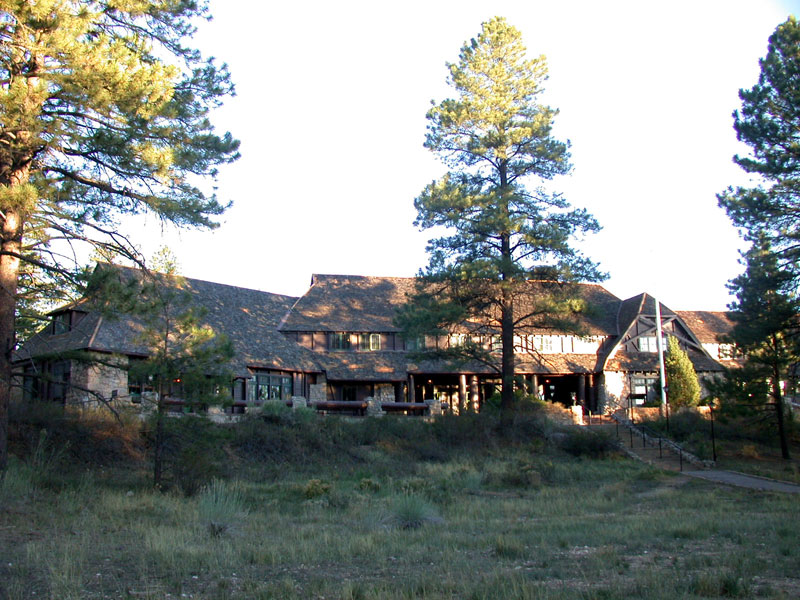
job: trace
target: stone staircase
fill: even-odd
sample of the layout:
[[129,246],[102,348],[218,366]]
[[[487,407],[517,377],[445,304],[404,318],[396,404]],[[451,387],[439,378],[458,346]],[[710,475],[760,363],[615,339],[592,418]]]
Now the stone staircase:
[[601,417],[592,417],[591,422],[586,422],[592,429],[618,439],[621,450],[633,458],[662,469],[676,472],[708,467],[693,456],[681,450],[679,446],[668,440],[647,434],[635,426],[631,426],[626,422],[617,421],[614,417],[605,415]]

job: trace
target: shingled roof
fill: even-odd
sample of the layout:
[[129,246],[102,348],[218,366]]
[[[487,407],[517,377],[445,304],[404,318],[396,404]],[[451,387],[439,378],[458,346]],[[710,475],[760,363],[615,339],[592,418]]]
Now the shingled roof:
[[396,308],[405,303],[407,296],[414,292],[415,278],[405,278],[335,275],[322,275],[314,274],[310,288],[294,305],[291,312],[280,326],[282,331],[349,331],[354,332],[369,331],[396,332],[400,330],[393,323]]
[[[286,338],[277,330],[277,326],[298,298],[188,278],[182,278],[185,288],[191,295],[194,302],[206,311],[204,323],[220,333],[225,333],[234,345],[235,355],[232,366],[237,375],[247,376],[247,367],[256,367],[315,372],[320,370],[312,353]],[[15,354],[17,362],[40,356],[57,354],[70,350],[83,350],[146,356],[148,351],[140,339],[144,326],[140,319],[125,314],[109,316],[90,311],[70,332],[52,336],[47,328],[34,336]],[[122,278],[139,276],[137,270],[115,266]]]
[[[352,276],[344,275],[314,275],[310,289],[295,304],[280,327],[281,331],[367,331],[400,332],[394,323],[395,312],[415,293],[416,278]],[[616,335],[616,312],[621,300],[597,284],[574,284],[569,291],[585,302],[588,312],[575,317],[576,326],[588,335]],[[530,308],[523,299],[528,298],[534,301],[542,292],[542,282],[530,281],[525,293],[518,296],[516,312],[523,315]],[[542,332],[557,332],[543,327]]]
[[702,343],[719,343],[719,336],[727,334],[731,331],[733,325],[728,312],[718,311],[677,311],[680,317],[693,332]]

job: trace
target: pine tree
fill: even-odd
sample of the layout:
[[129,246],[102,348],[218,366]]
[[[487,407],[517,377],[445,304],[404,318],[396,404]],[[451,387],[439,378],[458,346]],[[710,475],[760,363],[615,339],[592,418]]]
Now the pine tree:
[[168,248],[162,247],[152,260],[159,272],[123,270],[101,265],[95,279],[100,283],[95,289],[101,296],[94,301],[104,301],[116,312],[137,320],[142,327],[138,341],[148,349],[147,358],[131,362],[128,376],[130,382],[146,382],[155,392],[153,423],[153,480],[155,486],[162,486],[164,476],[165,422],[169,399],[179,400],[187,410],[203,410],[209,406],[223,403],[229,396],[218,392],[228,389],[232,376],[228,365],[234,354],[233,347],[228,338],[204,323],[206,311],[194,303],[186,280],[179,275],[176,258]]
[[[11,379],[11,356],[15,343],[15,316],[30,281],[80,281],[81,266],[70,262],[70,245],[90,244],[140,260],[134,245],[119,232],[119,221],[124,215],[148,213],[180,226],[212,227],[226,206],[196,186],[196,177],[215,176],[217,166],[236,159],[238,143],[229,134],[217,135],[208,119],[209,111],[233,90],[226,68],[205,60],[184,42],[193,34],[192,20],[207,16],[204,0],[95,0],[87,3],[68,0],[7,0],[0,5],[0,234],[0,343],[0,472],[6,466],[9,388]],[[34,268],[44,275],[31,279],[22,276]]]
[[758,412],[767,409],[774,414],[783,458],[789,459],[788,435],[786,429],[786,405],[780,382],[790,379],[790,371],[800,360],[800,304],[795,293],[795,278],[793,273],[780,267],[778,259],[770,246],[767,236],[760,236],[744,255],[747,271],[732,281],[729,287],[738,299],[729,306],[734,326],[726,341],[734,343],[744,357],[744,365],[741,370],[733,369],[727,378],[747,390],[747,396],[737,399],[748,408]]
[[784,266],[792,270],[795,276],[800,276],[800,168],[800,23],[792,16],[777,27],[770,38],[766,57],[760,60],[761,70],[758,83],[748,90],[742,89],[739,93],[742,104],[741,111],[734,112],[734,126],[739,140],[750,146],[752,153],[748,156],[735,156],[734,161],[747,172],[759,176],[762,182],[754,187],[729,188],[718,196],[719,205],[724,208],[736,227],[741,228],[751,241],[763,235]]
[[668,339],[667,353],[664,359],[664,363],[668,394],[668,399],[671,406],[676,407],[688,406],[693,407],[699,405],[701,392],[700,385],[693,365],[688,355],[680,346],[677,338],[671,335]]
[[[471,327],[473,332],[498,337],[503,352],[497,369],[502,375],[501,407],[506,414],[513,404],[514,332],[556,313],[567,314],[579,307],[563,293],[563,285],[553,284],[548,295],[545,286],[540,287],[537,302],[522,309],[520,298],[532,299],[530,280],[565,281],[600,279],[595,263],[582,256],[569,242],[574,236],[599,230],[598,223],[584,210],[573,210],[561,195],[548,191],[542,183],[571,171],[568,143],[553,138],[552,127],[557,111],[539,102],[547,72],[544,56],[528,60],[520,32],[498,16],[483,24],[480,34],[462,47],[458,62],[448,65],[449,81],[457,96],[433,105],[426,116],[429,122],[425,146],[441,158],[450,171],[427,186],[415,201],[418,214],[415,224],[424,229],[445,228],[445,236],[429,241],[430,262],[423,275],[418,296],[398,320],[409,338],[444,332],[457,325]],[[468,342],[459,348],[485,360],[492,360],[487,348]]]

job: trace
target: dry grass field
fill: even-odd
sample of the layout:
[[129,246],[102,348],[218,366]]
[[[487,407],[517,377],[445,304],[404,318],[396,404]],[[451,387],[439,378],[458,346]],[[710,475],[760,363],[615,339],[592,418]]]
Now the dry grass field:
[[149,484],[146,430],[65,416],[19,416],[12,431],[17,455],[0,486],[0,599],[141,598],[317,598],[321,599],[420,598],[800,598],[800,526],[797,497],[724,487],[660,472],[616,455],[609,440],[557,425],[539,411],[523,415],[503,431],[492,416],[445,418],[431,424],[412,418],[357,419],[321,418],[314,414],[270,411],[237,424],[216,427],[196,418],[174,421],[169,455],[172,488],[156,492]]

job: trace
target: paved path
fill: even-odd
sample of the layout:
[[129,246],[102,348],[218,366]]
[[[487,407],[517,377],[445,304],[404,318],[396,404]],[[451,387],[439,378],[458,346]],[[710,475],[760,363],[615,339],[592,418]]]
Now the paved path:
[[665,445],[661,447],[652,443],[643,443],[638,434],[622,433],[623,428],[608,420],[604,420],[591,424],[595,430],[604,431],[610,436],[619,435],[619,440],[622,450],[631,456],[661,469],[670,470],[691,477],[702,479],[713,482],[751,489],[800,494],[800,485],[788,482],[744,474],[739,472],[713,469],[699,469],[680,457],[673,449]]
[[800,485],[782,481],[748,475],[732,471],[718,470],[684,470],[681,474],[693,477],[703,479],[714,482],[735,486],[752,489],[800,494]]

